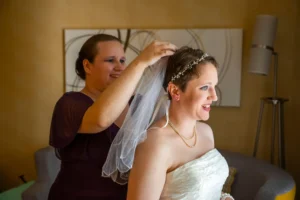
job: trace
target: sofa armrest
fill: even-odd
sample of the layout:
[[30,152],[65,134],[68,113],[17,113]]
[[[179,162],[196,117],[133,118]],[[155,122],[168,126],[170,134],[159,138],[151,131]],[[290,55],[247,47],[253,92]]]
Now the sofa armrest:
[[44,182],[36,182],[32,185],[25,191],[22,194],[22,200],[47,200],[48,198],[48,196],[52,183],[43,181]]
[[54,181],[60,168],[60,160],[56,157],[54,148],[50,146],[43,148],[35,152],[35,163],[37,175],[37,181]]
[[48,199],[48,195],[51,187],[57,175],[60,168],[60,160],[56,157],[54,148],[50,146],[43,148],[36,151],[34,156],[35,160],[35,165],[37,174],[37,178],[36,182],[32,185],[25,191],[22,194],[22,199],[25,200],[44,200]]
[[234,182],[232,186],[232,196],[237,199],[250,200],[256,200],[275,199],[277,195],[286,193],[294,188],[295,183],[292,177],[285,171],[274,165],[272,165],[265,161],[257,159],[253,157],[243,155],[238,153],[220,150],[221,154],[224,156],[227,161],[229,166],[237,168],[237,173]]

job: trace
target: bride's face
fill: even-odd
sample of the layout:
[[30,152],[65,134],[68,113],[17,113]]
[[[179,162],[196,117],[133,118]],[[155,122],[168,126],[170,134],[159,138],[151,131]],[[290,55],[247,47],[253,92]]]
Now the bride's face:
[[217,97],[215,87],[218,82],[218,76],[216,67],[210,63],[205,64],[201,64],[203,65],[199,67],[200,76],[189,81],[187,84],[186,90],[184,92],[180,91],[180,100],[179,102],[185,111],[187,111],[188,115],[192,115],[191,117],[196,119],[205,121],[209,119],[210,107],[213,101],[217,101]]

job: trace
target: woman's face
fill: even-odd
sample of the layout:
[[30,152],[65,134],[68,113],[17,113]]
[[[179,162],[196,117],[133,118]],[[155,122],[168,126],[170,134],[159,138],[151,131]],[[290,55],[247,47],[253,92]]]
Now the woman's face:
[[97,45],[98,53],[95,57],[93,63],[89,63],[90,65],[90,69],[88,74],[87,72],[87,79],[91,79],[88,81],[93,84],[93,87],[95,87],[99,90],[103,90],[117,78],[119,77],[122,72],[125,68],[125,55],[122,44],[120,42],[116,41],[106,41],[104,42],[99,42]]
[[180,97],[179,103],[183,108],[183,110],[187,111],[188,115],[191,115],[192,118],[205,121],[209,119],[210,107],[213,101],[217,101],[217,97],[215,87],[218,82],[218,76],[216,67],[210,63],[202,64],[199,69],[200,76],[189,81],[187,84],[186,90],[183,93],[181,90],[179,91]]

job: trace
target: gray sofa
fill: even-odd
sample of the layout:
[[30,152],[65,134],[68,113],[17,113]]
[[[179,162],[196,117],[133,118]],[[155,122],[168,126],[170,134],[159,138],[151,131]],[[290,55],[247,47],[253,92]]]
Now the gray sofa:
[[220,151],[227,161],[229,166],[236,168],[237,172],[232,187],[232,191],[231,193],[234,198],[238,200],[274,200],[280,195],[284,194],[289,193],[288,197],[280,198],[287,200],[294,200],[295,192],[295,182],[292,176],[285,171],[274,165],[272,165],[265,161],[256,159],[252,157],[247,156],[237,153],[221,150]]
[[[236,153],[222,150],[219,150],[226,159],[229,165],[229,166],[237,168],[237,172],[232,188],[232,196],[237,200],[274,200],[278,195],[293,191],[295,183],[292,177],[285,171],[264,161]],[[53,148],[49,146],[38,150],[35,154],[35,162],[37,174],[37,179],[33,185],[22,194],[22,200],[46,200],[51,186],[59,170],[60,165],[60,161],[56,158],[55,153]],[[289,200],[293,200],[293,197],[286,199]]]
[[25,200],[47,200],[50,188],[56,177],[60,167],[60,160],[55,156],[55,152],[53,147],[49,146],[44,148],[43,148],[36,151],[34,157],[37,176],[37,178],[34,184],[25,191],[22,194],[22,199]]

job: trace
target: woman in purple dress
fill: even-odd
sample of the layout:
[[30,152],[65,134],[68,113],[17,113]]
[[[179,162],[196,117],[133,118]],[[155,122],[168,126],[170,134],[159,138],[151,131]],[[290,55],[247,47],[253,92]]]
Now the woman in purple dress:
[[144,71],[148,66],[153,64],[162,57],[172,55],[176,47],[172,44],[165,42],[156,41],[152,43],[125,69],[125,54],[120,40],[114,36],[103,34],[99,34],[93,36],[86,41],[80,51],[76,63],[76,74],[85,81],[85,87],[79,92],[67,92],[59,99],[55,106],[52,119],[50,135],[50,145],[55,148],[57,157],[61,160],[61,168],[51,188],[48,200],[85,200],[104,199],[115,200],[126,199],[127,185],[123,186],[113,182],[112,179],[102,177],[102,167],[106,159],[111,143],[119,128],[122,124],[128,109],[128,103]]

